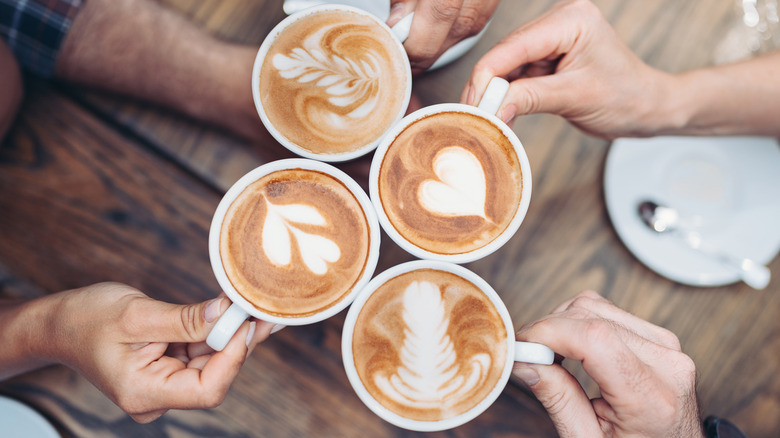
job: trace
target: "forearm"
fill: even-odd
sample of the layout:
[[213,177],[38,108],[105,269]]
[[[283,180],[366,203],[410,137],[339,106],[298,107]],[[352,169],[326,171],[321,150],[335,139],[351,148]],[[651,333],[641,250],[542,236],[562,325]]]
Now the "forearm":
[[665,115],[665,126],[660,130],[660,134],[709,135],[760,135],[780,137],[780,51],[765,56],[733,64],[695,70],[671,76],[671,83],[665,98],[667,102],[660,107]]
[[0,363],[0,380],[8,378],[52,363],[42,351],[42,345],[48,331],[49,317],[48,309],[52,301],[50,297],[46,297],[29,301],[7,300],[0,300]]
[[169,107],[192,117],[228,128],[248,138],[260,136],[261,125],[255,111],[250,87],[252,66],[257,48],[233,44],[218,40],[190,22],[184,17],[149,0],[90,0],[76,18],[57,61],[55,75],[60,79],[130,96]]

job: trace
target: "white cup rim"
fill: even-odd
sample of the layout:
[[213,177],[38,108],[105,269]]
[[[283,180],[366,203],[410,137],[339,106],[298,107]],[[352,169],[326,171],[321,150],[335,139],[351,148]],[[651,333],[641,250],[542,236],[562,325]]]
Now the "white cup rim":
[[411,99],[412,85],[411,66],[402,43],[394,32],[386,24],[366,10],[350,6],[337,4],[327,4],[308,8],[290,15],[277,24],[266,37],[258,50],[253,66],[252,75],[252,95],[256,110],[262,122],[271,135],[284,147],[302,157],[329,162],[339,162],[351,160],[364,155],[374,150],[385,135],[379,135],[376,139],[352,151],[337,153],[315,153],[295,143],[282,134],[271,122],[266,113],[260,95],[260,72],[267,53],[282,31],[292,24],[305,17],[323,12],[336,10],[350,12],[369,18],[378,24],[391,35],[399,51],[403,55],[406,74],[406,88],[403,103],[396,116],[393,120],[393,124],[397,123],[404,115]]
[[[493,404],[503,391],[509,380],[514,362],[515,342],[514,327],[507,308],[498,294],[482,277],[462,266],[448,262],[432,260],[416,260],[394,266],[377,275],[361,290],[347,313],[342,336],[342,358],[348,379],[358,396],[370,410],[383,419],[399,427],[411,430],[428,432],[451,429],[473,420]],[[352,353],[352,342],[356,320],[365,303],[380,285],[399,275],[421,269],[431,269],[453,273],[471,282],[487,295],[500,315],[507,331],[506,350],[507,354],[501,375],[494,388],[476,405],[467,411],[457,416],[437,421],[425,421],[409,419],[398,414],[381,405],[368,391],[363,384],[356,370]]]
[[[373,275],[378,261],[381,235],[380,228],[375,212],[366,193],[349,175],[327,163],[303,158],[292,158],[270,162],[253,169],[237,180],[225,194],[216,209],[211,224],[209,234],[209,254],[211,265],[218,283],[231,301],[239,306],[250,315],[258,319],[276,324],[291,325],[303,325],[322,321],[336,314],[350,305],[358,293],[369,281]],[[369,250],[363,273],[350,292],[339,301],[321,312],[303,317],[285,317],[266,313],[256,308],[238,292],[230,281],[223,266],[219,248],[219,244],[222,222],[231,204],[245,188],[262,177],[274,172],[289,169],[313,170],[325,173],[341,181],[357,199],[365,215],[369,229]]]
[[[408,115],[394,125],[386,134],[378,146],[371,163],[369,178],[369,194],[376,211],[381,226],[391,239],[409,253],[421,259],[446,261],[459,264],[468,263],[486,257],[500,248],[514,236],[525,218],[531,201],[532,185],[531,166],[522,143],[512,129],[496,116],[474,106],[455,103],[443,103],[425,107]],[[512,144],[519,163],[522,176],[522,188],[520,202],[514,216],[506,228],[494,239],[485,245],[468,252],[452,254],[442,254],[433,252],[420,247],[411,242],[401,235],[392,224],[386,214],[379,195],[378,183],[379,171],[385,156],[390,146],[399,134],[413,123],[428,116],[446,112],[458,112],[471,114],[484,118],[500,129]]]

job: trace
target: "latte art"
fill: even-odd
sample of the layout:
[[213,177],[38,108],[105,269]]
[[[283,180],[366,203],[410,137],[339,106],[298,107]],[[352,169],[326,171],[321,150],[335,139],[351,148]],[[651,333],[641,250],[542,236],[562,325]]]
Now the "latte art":
[[368,17],[349,11],[328,10],[311,14],[285,28],[270,48],[260,71],[260,96],[264,110],[270,122],[283,137],[309,152],[326,154],[351,152],[377,140],[403,112],[406,97],[403,91],[408,86],[405,54],[389,31]]
[[[336,24],[325,28],[307,38],[303,44],[303,48],[295,48],[289,55],[277,54],[272,59],[273,65],[284,79],[293,79],[302,84],[311,82],[314,86],[323,88],[322,92],[333,107],[322,107],[323,115],[338,126],[347,126],[350,120],[365,117],[376,108],[378,94],[380,63],[378,59],[370,53],[366,53],[361,60],[346,59],[334,54],[327,54],[321,45],[325,34],[333,30],[338,31]],[[350,108],[350,112],[344,114],[343,108]],[[310,116],[311,121],[317,120]]]
[[234,289],[255,307],[268,314],[287,317],[301,317],[311,315],[333,306],[349,294],[364,272],[369,255],[370,238],[368,221],[359,202],[344,184],[330,175],[312,170],[288,169],[270,173],[249,185],[230,205],[221,228],[219,250],[225,272]]
[[319,226],[327,226],[327,221],[316,207],[304,204],[274,205],[266,199],[267,214],[262,229],[262,247],[270,262],[277,266],[289,266],[292,260],[292,239],[297,241],[299,253],[305,265],[309,270],[318,275],[323,275],[327,273],[328,267],[327,262],[335,262],[340,258],[341,252],[339,246],[333,241],[323,236],[313,233],[307,233],[294,224],[305,224]]
[[507,332],[500,316],[487,297],[472,283],[452,273],[428,269],[424,269],[399,275],[378,288],[368,300],[358,316],[353,337],[353,355],[358,375],[368,391],[380,404],[403,417],[423,421],[437,421],[456,416],[471,409],[490,393],[500,379],[506,357]]
[[378,171],[377,186],[382,209],[391,225],[404,239],[416,246],[432,253],[449,255],[466,253],[484,247],[498,237],[510,224],[519,208],[523,185],[523,176],[517,154],[511,141],[491,121],[466,112],[448,111],[429,115],[413,122],[399,133],[388,147]]

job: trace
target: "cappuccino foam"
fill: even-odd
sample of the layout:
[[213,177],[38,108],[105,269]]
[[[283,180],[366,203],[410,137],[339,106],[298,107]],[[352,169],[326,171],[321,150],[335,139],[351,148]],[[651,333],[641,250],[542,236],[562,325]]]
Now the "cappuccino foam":
[[304,149],[319,154],[347,153],[354,151],[379,139],[403,113],[406,99],[405,91],[408,86],[406,56],[388,30],[369,18],[354,12],[330,10],[311,14],[286,27],[269,49],[260,72],[260,94],[263,108],[272,125],[287,139]]
[[268,314],[290,318],[307,316],[318,313],[338,303],[349,294],[364,272],[369,255],[369,225],[361,205],[350,190],[339,180],[325,173],[313,170],[289,169],[270,173],[249,185],[231,204],[225,216],[220,233],[220,254],[227,277],[237,292],[258,309]]
[[489,298],[474,284],[459,276],[448,272],[430,269],[420,269],[394,277],[378,288],[365,303],[356,320],[353,337],[353,357],[358,376],[366,389],[382,406],[405,418],[421,421],[439,421],[462,414],[473,408],[491,392],[501,379],[507,354],[507,331],[500,315]]
[[418,247],[437,254],[462,254],[481,248],[494,240],[509,226],[519,206],[523,185],[523,177],[518,157],[512,143],[497,126],[482,117],[463,112],[449,111],[427,116],[410,124],[394,139],[383,158],[378,175],[378,189],[380,201],[390,223],[401,236]]

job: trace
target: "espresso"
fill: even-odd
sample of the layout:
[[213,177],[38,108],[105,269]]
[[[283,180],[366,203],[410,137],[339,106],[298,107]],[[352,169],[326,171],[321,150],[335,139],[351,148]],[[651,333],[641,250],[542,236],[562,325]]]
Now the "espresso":
[[407,57],[388,30],[372,19],[354,12],[330,10],[314,13],[299,20],[284,29],[269,49],[260,72],[259,90],[261,102],[268,119],[283,137],[304,149],[316,154],[335,154],[352,152],[378,140],[403,113],[406,100],[407,78]]
[[342,182],[328,174],[312,170],[288,169],[270,173],[249,185],[231,204],[225,216],[220,233],[220,254],[227,277],[237,292],[258,309],[268,314],[287,318],[304,317],[318,313],[338,303],[348,295],[363,274],[369,257],[370,231],[366,216],[358,200]]
[[501,379],[507,355],[507,330],[500,315],[489,298],[473,283],[457,275],[444,271],[429,269],[420,269],[394,277],[381,286],[369,297],[356,320],[352,342],[354,365],[362,384],[376,401],[389,410],[405,418],[421,421],[437,421],[455,417],[472,409],[494,389]]
[[523,185],[523,177],[518,157],[512,143],[499,128],[485,118],[465,112],[450,111],[433,114],[410,124],[394,139],[383,158],[378,175],[378,191],[381,204],[390,223],[401,236],[416,246],[436,254],[462,254],[481,248],[496,239],[511,223],[519,206]]

